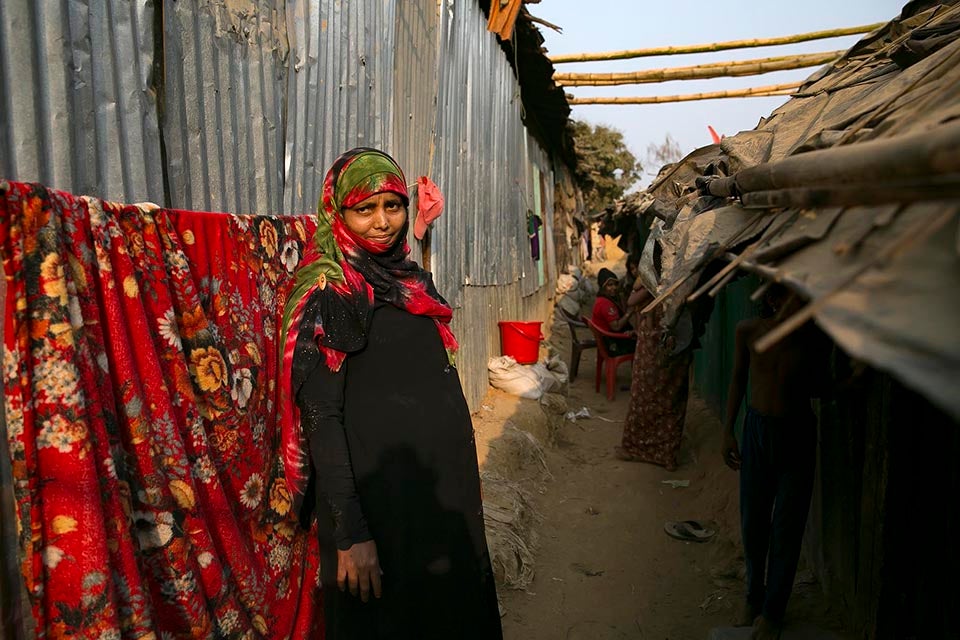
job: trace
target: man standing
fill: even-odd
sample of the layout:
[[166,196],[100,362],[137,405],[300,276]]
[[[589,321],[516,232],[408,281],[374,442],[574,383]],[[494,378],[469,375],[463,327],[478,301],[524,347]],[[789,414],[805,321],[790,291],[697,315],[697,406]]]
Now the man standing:
[[[725,463],[740,474],[741,529],[746,565],[747,594],[742,626],[755,626],[751,639],[763,640],[779,638],[786,607],[794,581],[813,486],[817,440],[816,420],[809,401],[817,395],[826,378],[823,335],[811,324],[805,325],[762,353],[756,352],[752,344],[796,310],[796,305],[790,304],[789,291],[776,283],[765,294],[760,318],[743,321],[736,328],[734,369],[729,389],[722,452]],[[734,425],[749,382],[750,391],[740,448],[734,436]]]

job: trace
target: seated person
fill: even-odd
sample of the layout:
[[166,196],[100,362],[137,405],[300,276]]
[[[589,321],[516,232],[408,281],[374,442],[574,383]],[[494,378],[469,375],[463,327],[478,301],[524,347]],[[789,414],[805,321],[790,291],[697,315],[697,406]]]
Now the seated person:
[[[602,330],[614,333],[626,332],[634,333],[629,323],[630,314],[625,312],[621,305],[619,293],[619,282],[616,275],[608,269],[602,268],[598,275],[599,292],[592,311],[592,320]],[[637,338],[611,338],[603,337],[604,343],[611,356],[625,355],[634,353]]]

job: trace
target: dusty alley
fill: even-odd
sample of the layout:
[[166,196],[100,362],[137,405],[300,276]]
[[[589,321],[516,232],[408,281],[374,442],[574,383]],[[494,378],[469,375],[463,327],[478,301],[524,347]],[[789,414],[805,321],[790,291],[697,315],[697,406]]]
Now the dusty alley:
[[[542,521],[536,526],[535,577],[525,589],[501,589],[505,637],[514,640],[556,640],[671,639],[706,638],[711,628],[728,625],[738,608],[743,587],[738,527],[737,478],[719,459],[720,425],[705,404],[696,397],[690,397],[679,469],[672,473],[651,465],[619,461],[612,452],[619,441],[629,393],[620,389],[612,403],[594,389],[595,351],[584,352],[579,375],[569,387],[567,403],[572,412],[587,407],[593,417],[566,423],[553,446],[548,446],[546,420],[537,402],[492,390],[474,418],[482,469],[512,477],[531,477],[525,461],[505,455],[498,440],[508,424],[533,434],[544,446],[545,460],[552,478],[529,486]],[[692,519],[707,523],[718,532],[711,541],[699,544],[675,540],[664,533],[665,521]],[[790,609],[808,618],[829,618],[801,568]],[[555,323],[550,341],[566,361],[569,356],[569,337],[566,325]],[[629,382],[629,366],[621,365],[617,388]],[[689,486],[674,488],[665,481],[689,481]]]

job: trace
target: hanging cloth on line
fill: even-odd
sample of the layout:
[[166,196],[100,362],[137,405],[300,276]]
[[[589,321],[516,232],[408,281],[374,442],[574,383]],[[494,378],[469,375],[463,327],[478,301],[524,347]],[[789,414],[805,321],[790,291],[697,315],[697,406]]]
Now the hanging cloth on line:
[[278,302],[284,294],[315,223],[309,216],[274,217],[190,212],[110,203],[51,190],[39,185],[0,182],[0,247],[6,279],[3,394],[19,534],[16,555],[36,630],[54,637],[225,637],[301,638],[320,633],[317,540],[297,525],[280,463],[276,416]]

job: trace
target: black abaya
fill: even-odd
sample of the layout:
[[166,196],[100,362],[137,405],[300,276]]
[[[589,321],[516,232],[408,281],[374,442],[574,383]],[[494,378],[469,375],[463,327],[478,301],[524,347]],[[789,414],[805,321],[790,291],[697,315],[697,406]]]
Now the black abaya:
[[[326,629],[328,640],[502,638],[497,600],[484,533],[477,460],[471,420],[456,370],[450,366],[433,319],[412,314],[388,304],[379,304],[374,311],[364,350],[350,355],[336,374],[323,365],[318,349],[297,349],[295,370],[309,372],[298,394],[302,425],[310,440],[312,459],[317,472],[317,514],[319,525]],[[376,543],[382,572],[383,598],[365,603],[336,587],[337,550],[372,538]]]

